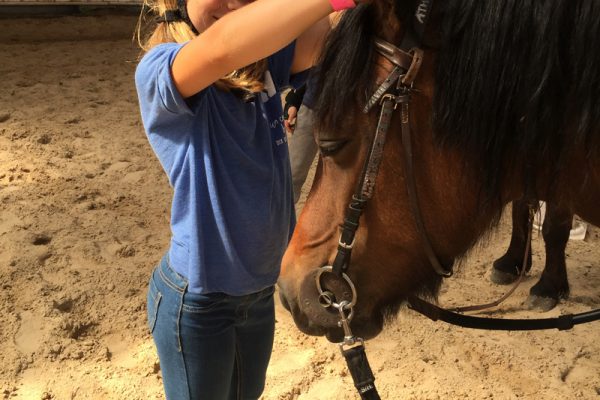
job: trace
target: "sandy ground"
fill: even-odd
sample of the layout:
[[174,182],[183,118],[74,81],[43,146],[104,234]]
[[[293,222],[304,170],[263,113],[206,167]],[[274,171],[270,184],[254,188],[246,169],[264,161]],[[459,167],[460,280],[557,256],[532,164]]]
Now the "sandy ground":
[[[160,366],[145,324],[145,289],[150,272],[168,244],[168,215],[170,192],[167,182],[146,141],[139,119],[133,81],[137,50],[130,37],[136,20],[130,17],[81,17],[77,18],[1,20],[0,43],[0,203],[0,395],[5,399],[162,399]],[[462,329],[431,321],[404,309],[377,339],[367,342],[367,352],[383,399],[600,399],[600,345],[597,323],[580,326],[569,332],[552,331],[532,333],[485,332]],[[304,336],[296,329],[289,315],[278,305],[276,340],[263,400],[358,399],[336,346],[321,338]],[[488,281],[490,263],[507,245],[509,227],[503,224],[496,235],[468,258],[460,271],[445,284],[440,303],[452,306],[498,298],[505,288],[493,287]],[[568,244],[568,260],[572,297],[542,317],[584,311],[600,306],[599,229],[591,227],[586,240]],[[543,264],[542,241],[536,236],[533,246],[535,252],[533,272],[496,315],[516,317],[538,317],[522,307],[528,289],[538,277]]]

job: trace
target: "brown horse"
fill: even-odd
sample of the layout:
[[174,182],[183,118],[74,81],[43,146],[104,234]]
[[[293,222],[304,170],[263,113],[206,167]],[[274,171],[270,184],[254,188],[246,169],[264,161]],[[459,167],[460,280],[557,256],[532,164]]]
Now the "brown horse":
[[[352,310],[351,330],[366,339],[380,333],[386,315],[394,314],[409,295],[436,297],[444,270],[448,270],[497,222],[506,204],[521,198],[544,200],[596,224],[600,223],[600,75],[600,53],[592,42],[600,35],[600,4],[594,0],[553,1],[539,2],[516,0],[451,0],[435,2],[420,47],[423,51],[422,64],[410,89],[410,102],[405,113],[393,112],[373,192],[361,214],[353,245],[340,241],[340,227],[348,217],[347,207],[359,183],[380,116],[378,104],[366,113],[360,112],[372,94],[396,66],[375,50],[375,37],[398,46],[409,31],[413,16],[429,0],[378,0],[346,12],[329,39],[321,61],[317,88],[315,137],[321,152],[314,183],[285,256],[279,286],[283,304],[290,310],[298,327],[308,334],[327,335],[330,340],[340,340],[340,314],[323,300],[324,289],[317,289],[317,277],[338,304],[353,297],[347,281],[331,273],[320,274],[320,267],[334,264],[338,248],[352,247],[352,258],[343,272],[356,287],[357,301]],[[412,172],[407,170],[408,146],[401,134],[406,125],[410,126]],[[411,206],[410,182],[414,177],[420,219]],[[434,268],[425,246],[425,236],[439,264]],[[418,221],[422,221],[424,235],[419,232]]]

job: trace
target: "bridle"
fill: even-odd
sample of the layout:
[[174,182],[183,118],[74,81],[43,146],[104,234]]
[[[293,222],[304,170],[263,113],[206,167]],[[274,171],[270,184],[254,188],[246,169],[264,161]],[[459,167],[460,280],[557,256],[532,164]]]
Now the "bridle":
[[[362,112],[367,113],[377,104],[381,105],[376,131],[371,143],[359,182],[350,202],[342,225],[336,256],[331,266],[321,267],[316,276],[316,283],[319,294],[319,302],[323,307],[336,309],[340,315],[339,325],[344,331],[344,341],[339,345],[348,364],[353,379],[362,399],[375,400],[380,398],[374,386],[374,379],[364,351],[363,340],[353,335],[350,326],[357,297],[355,286],[346,272],[350,264],[350,259],[360,218],[367,203],[372,197],[388,131],[395,110],[399,109],[401,114],[402,136],[408,195],[416,225],[430,263],[438,275],[446,277],[452,275],[452,271],[444,268],[436,256],[427,234],[420,210],[413,170],[413,163],[409,109],[414,82],[422,64],[423,52],[419,47],[432,5],[433,0],[421,0],[414,16],[414,31],[407,30],[399,48],[381,39],[375,39],[375,50],[392,64],[392,70],[367,101]],[[335,295],[322,287],[321,279],[324,273],[332,273],[339,279],[343,279],[350,288],[352,296],[351,300],[336,301]]]
[[[413,30],[408,29],[399,47],[380,39],[375,40],[376,51],[392,64],[392,70],[371,96],[362,110],[367,114],[376,104],[381,106],[375,133],[370,146],[357,187],[347,208],[342,226],[336,255],[332,265],[321,267],[315,275],[320,304],[325,308],[333,308],[341,315],[338,325],[345,332],[340,348],[346,360],[355,385],[363,400],[376,400],[380,399],[374,384],[374,378],[366,357],[363,339],[353,335],[350,326],[357,300],[357,292],[354,284],[346,272],[350,265],[350,260],[360,217],[367,203],[372,197],[388,131],[395,110],[400,109],[405,178],[408,197],[413,218],[427,258],[435,273],[442,277],[452,276],[452,270],[444,267],[437,257],[427,233],[419,205],[414,171],[409,107],[414,90],[413,85],[422,64],[423,52],[420,48],[427,20],[431,11],[433,0],[421,0],[414,15]],[[443,309],[416,297],[408,299],[410,308],[434,320],[440,320],[460,326],[481,329],[509,330],[570,329],[575,325],[600,319],[600,310],[554,318],[521,320],[472,317]],[[322,285],[323,274],[333,274],[336,279],[342,279],[351,290],[351,299],[336,300],[336,296]],[[459,311],[476,310],[498,304],[491,303],[487,305],[464,307]],[[527,258],[528,246],[524,260]]]

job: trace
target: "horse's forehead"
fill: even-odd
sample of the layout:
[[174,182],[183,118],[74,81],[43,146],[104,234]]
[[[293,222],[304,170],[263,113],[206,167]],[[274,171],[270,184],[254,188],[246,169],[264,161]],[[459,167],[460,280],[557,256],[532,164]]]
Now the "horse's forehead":
[[321,141],[330,141],[347,139],[348,140],[353,138],[363,130],[364,124],[361,122],[365,119],[366,115],[356,109],[352,109],[347,111],[346,117],[336,125],[331,127],[316,126],[315,129],[314,134],[317,144]]

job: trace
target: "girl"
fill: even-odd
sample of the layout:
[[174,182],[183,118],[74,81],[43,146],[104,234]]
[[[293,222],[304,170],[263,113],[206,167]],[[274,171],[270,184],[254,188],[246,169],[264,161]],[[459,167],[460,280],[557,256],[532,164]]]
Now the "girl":
[[152,274],[148,294],[148,322],[158,351],[166,396],[172,400],[197,399],[257,399],[263,391],[266,371],[272,348],[274,329],[273,293],[281,259],[295,222],[287,144],[283,127],[280,91],[290,84],[290,77],[311,67],[329,28],[327,16],[333,11],[355,6],[351,0],[257,0],[157,0],[149,7],[157,16],[157,26],[143,44],[146,53],[138,65],[135,77],[143,123],[150,143],[167,175],[173,190],[171,221],[172,235],[168,251]]

